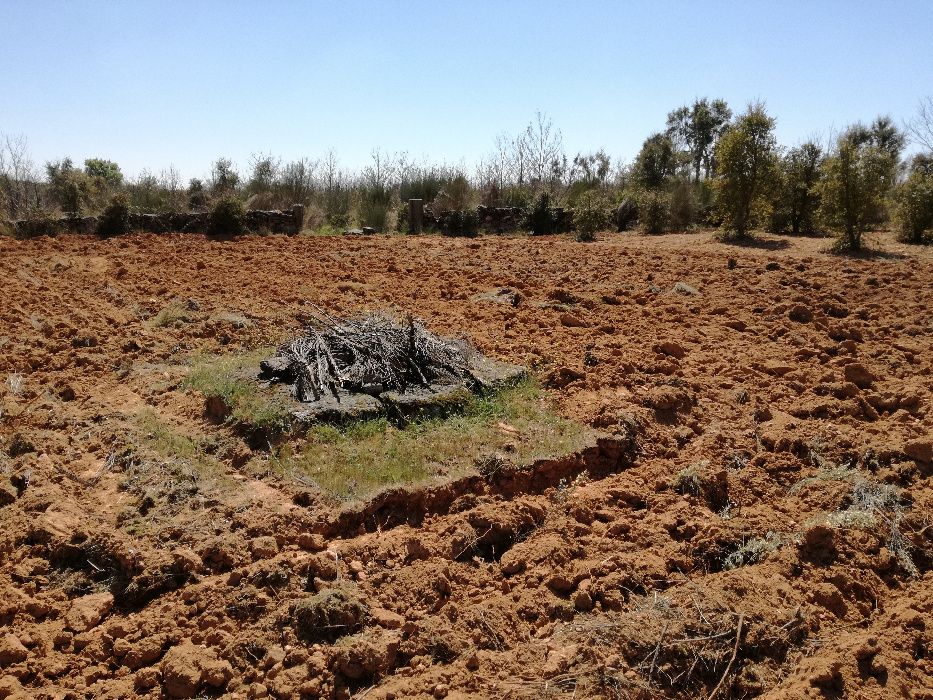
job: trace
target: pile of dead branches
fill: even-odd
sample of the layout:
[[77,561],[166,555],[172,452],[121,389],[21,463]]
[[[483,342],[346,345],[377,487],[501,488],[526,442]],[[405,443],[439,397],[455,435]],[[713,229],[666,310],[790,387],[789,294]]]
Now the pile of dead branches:
[[409,316],[405,321],[400,322],[383,315],[373,314],[350,320],[337,320],[317,308],[310,314],[310,320],[302,334],[280,347],[277,354],[287,365],[287,373],[295,382],[297,400],[311,402],[329,394],[336,396],[341,392],[378,394],[390,390],[403,392],[410,387],[460,383],[466,378],[471,350],[465,342],[433,336],[420,322]]

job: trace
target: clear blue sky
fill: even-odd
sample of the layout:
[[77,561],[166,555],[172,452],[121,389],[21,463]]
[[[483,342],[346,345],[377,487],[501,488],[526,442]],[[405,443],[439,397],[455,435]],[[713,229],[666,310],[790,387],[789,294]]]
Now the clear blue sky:
[[322,1],[186,2],[0,0],[0,133],[26,135],[37,165],[51,158],[100,156],[115,159],[128,174],[175,165],[185,177],[203,175],[215,157],[226,154],[244,170],[251,153],[268,152],[287,158],[321,155],[333,146],[345,167],[365,165],[373,146],[439,161],[473,163],[490,150],[496,133],[519,131],[540,108],[562,130],[568,154],[603,147],[612,155],[632,159],[646,135],[663,128],[666,112],[698,96],[723,97],[736,109],[761,98],[778,121],[778,139],[788,144],[888,112],[899,122],[913,114],[920,96],[933,92],[933,1],[759,2],[585,2]]

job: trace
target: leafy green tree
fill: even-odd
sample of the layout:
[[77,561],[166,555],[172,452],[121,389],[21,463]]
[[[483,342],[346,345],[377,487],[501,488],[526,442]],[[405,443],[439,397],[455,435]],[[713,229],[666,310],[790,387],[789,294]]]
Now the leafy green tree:
[[667,132],[675,142],[681,143],[685,146],[694,174],[694,180],[699,182],[701,168],[708,179],[715,172],[715,145],[728,126],[732,117],[732,112],[724,100],[718,99],[711,101],[703,97],[689,106],[685,105],[669,113],[667,120]]
[[221,157],[216,160],[212,167],[210,188],[213,195],[219,195],[231,194],[236,190],[240,182],[240,178],[234,168],[232,161],[226,158]]
[[647,138],[634,162],[632,175],[635,182],[647,189],[657,189],[666,185],[676,172],[677,162],[673,141],[668,134],[658,133]]
[[109,160],[98,158],[91,158],[84,161],[85,168],[84,169],[85,174],[92,178],[96,179],[105,184],[107,188],[115,189],[120,187],[124,181],[124,177],[118,164]]
[[63,211],[72,216],[78,216],[91,206],[95,193],[91,179],[83,172],[75,167],[70,158],[65,158],[59,161],[46,163],[46,173],[52,199]]
[[919,244],[924,242],[925,233],[933,227],[933,158],[918,156],[914,160],[911,171],[907,179],[898,186],[895,196],[896,206],[896,216],[901,240],[908,243]]
[[775,120],[767,114],[762,104],[752,104],[721,137],[716,148],[716,157],[719,169],[715,184],[716,202],[722,215],[727,236],[745,237],[754,223],[755,208],[764,202],[774,182],[777,158],[774,132]]
[[788,151],[780,160],[776,196],[774,204],[773,227],[775,231],[783,231],[788,225],[794,234],[812,234],[816,228],[816,218],[819,205],[818,185],[822,174],[821,167],[823,156],[821,147],[812,142],[807,142]]
[[820,216],[827,228],[842,234],[838,246],[840,250],[856,251],[862,248],[862,234],[876,222],[877,212],[882,208],[885,196],[893,184],[896,167],[896,153],[871,135],[871,131],[858,124],[851,127],[839,137],[833,152],[825,161],[823,167],[823,178],[818,188],[821,199]]

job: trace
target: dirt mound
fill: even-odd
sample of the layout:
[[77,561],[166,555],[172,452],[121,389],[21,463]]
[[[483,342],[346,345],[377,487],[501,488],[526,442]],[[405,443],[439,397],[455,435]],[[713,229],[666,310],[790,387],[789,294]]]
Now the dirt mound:
[[[933,532],[932,528],[933,338],[929,308],[930,251],[909,249],[878,235],[887,255],[854,260],[825,253],[814,238],[763,239],[758,246],[729,247],[703,234],[659,236],[607,235],[585,247],[565,238],[315,238],[310,259],[307,238],[255,237],[220,242],[193,235],[133,235],[109,240],[72,236],[19,241],[0,238],[0,271],[5,281],[0,338],[0,698],[126,697],[349,698],[925,698],[933,684]],[[299,333],[318,306],[350,319],[378,308],[416,316],[444,336],[467,330],[471,344],[490,358],[530,368],[564,415],[599,432],[571,456],[517,462],[522,441],[536,440],[486,406],[499,444],[466,476],[449,474],[449,464],[432,464],[432,481],[387,490],[364,502],[336,503],[308,473],[290,470],[290,454],[311,438],[248,445],[234,423],[205,414],[204,397],[189,381],[202,357],[247,357]],[[350,440],[331,427],[316,439]],[[387,443],[399,426],[377,426]]]

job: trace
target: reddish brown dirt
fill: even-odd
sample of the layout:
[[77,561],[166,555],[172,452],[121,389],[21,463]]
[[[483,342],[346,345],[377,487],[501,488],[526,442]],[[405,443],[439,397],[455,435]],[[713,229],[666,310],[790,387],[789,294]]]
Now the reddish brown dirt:
[[[877,238],[887,255],[858,260],[828,254],[823,239],[765,237],[757,246],[725,246],[705,234],[656,237],[610,233],[591,245],[564,238],[248,238],[224,243],[190,235],[0,240],[0,402],[0,699],[161,697],[452,698],[933,698],[933,548],[931,466],[933,447],[933,254]],[[579,476],[525,491],[517,488],[395,499],[384,530],[352,516],[341,521],[312,488],[273,476],[265,451],[251,452],[232,431],[203,417],[203,399],[181,386],[189,358],[200,352],[234,351],[282,338],[297,325],[306,301],[339,313],[388,308],[414,312],[440,333],[467,333],[486,354],[532,366],[567,415],[610,433],[636,435],[637,456],[601,455]],[[133,485],[153,464],[134,442],[134,417],[145,407],[182,434],[210,441],[226,472],[190,485],[168,470],[153,494]],[[826,526],[826,516],[849,506],[853,475],[901,488],[899,513],[880,513],[874,524]],[[744,544],[769,535],[780,545],[760,561],[726,571],[723,561]],[[156,328],[150,317],[175,299],[191,308],[187,324]],[[504,286],[521,294],[516,306],[475,298]],[[671,291],[679,281],[696,289],[696,295]],[[891,519],[904,541],[892,541]]]

